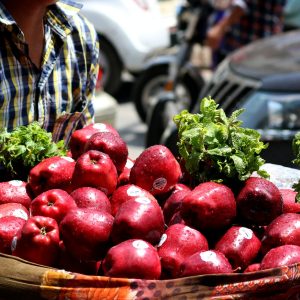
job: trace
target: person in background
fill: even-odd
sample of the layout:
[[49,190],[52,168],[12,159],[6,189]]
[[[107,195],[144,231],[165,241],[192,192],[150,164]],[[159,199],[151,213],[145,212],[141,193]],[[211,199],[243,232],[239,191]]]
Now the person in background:
[[[223,60],[229,53],[253,41],[279,33],[283,31],[283,16],[285,0],[231,0],[224,11],[222,18],[208,30],[206,38],[206,43],[213,51],[215,59],[215,64],[217,64]],[[219,2],[217,0],[213,2]]]
[[73,131],[93,122],[93,99],[98,71],[99,46],[95,29],[87,20],[78,14],[81,5],[71,1],[63,0],[59,1],[51,0],[0,0],[0,127],[5,127],[9,132],[17,126],[30,124],[34,121],[38,121],[44,129],[52,133],[54,142],[63,139],[67,145]]
[[287,0],[286,4],[284,8],[284,31],[286,31],[298,29],[300,28],[300,1],[298,0]]

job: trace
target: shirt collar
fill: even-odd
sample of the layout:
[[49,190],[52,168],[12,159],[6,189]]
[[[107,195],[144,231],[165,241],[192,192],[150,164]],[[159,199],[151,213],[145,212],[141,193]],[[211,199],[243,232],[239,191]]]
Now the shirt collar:
[[83,5],[73,1],[67,0],[61,0],[56,3],[56,4],[51,6],[48,11],[46,17],[47,22],[49,23],[52,28],[61,38],[65,38],[72,30],[72,24],[71,20],[74,15],[78,14],[82,6]]

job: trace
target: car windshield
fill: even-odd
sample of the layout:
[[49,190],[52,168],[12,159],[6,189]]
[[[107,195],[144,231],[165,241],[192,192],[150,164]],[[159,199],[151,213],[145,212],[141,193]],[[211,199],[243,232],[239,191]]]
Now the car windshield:
[[300,130],[300,94],[295,95],[267,93],[259,92],[254,92],[251,96],[240,102],[238,104],[235,108],[244,108],[245,110],[238,118],[243,122],[242,126],[245,127],[257,129],[291,130]]

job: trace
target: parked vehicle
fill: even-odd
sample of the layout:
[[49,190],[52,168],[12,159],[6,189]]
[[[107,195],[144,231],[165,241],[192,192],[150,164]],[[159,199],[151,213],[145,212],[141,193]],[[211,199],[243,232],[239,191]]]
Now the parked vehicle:
[[171,26],[170,20],[165,20],[161,14],[157,0],[77,0],[83,3],[83,7],[81,13],[89,19],[94,25],[99,35],[100,47],[100,64],[103,73],[101,85],[105,91],[113,95],[118,91],[121,84],[122,76],[122,72],[126,71],[133,75],[138,74],[144,67],[146,60],[155,53],[170,46],[170,35],[169,26]]
[[[199,102],[203,97],[210,96],[224,109],[228,116],[235,110],[241,108],[245,109],[244,113],[240,115],[244,127],[257,129],[261,134],[262,140],[269,143],[269,147],[263,151],[262,155],[268,163],[273,163],[293,167],[297,167],[291,162],[295,157],[292,151],[292,141],[296,133],[300,131],[300,51],[300,29],[256,41],[236,51],[225,59],[219,66],[210,80],[200,93],[199,100],[192,110],[195,112],[199,111]],[[159,142],[168,146],[177,154],[177,131],[172,119],[176,111],[168,108],[172,113],[165,117],[169,120],[161,132]],[[149,127],[147,135],[153,134],[153,128]]]
[[[211,12],[211,6],[203,1],[194,1],[190,0],[178,8],[177,22],[178,36],[178,43],[174,48],[170,49],[163,54],[152,58],[148,62],[145,68],[137,78],[133,86],[131,99],[134,103],[139,116],[143,122],[150,122],[152,111],[159,99],[164,99],[168,101],[173,98],[180,108],[191,108],[195,103],[199,93],[204,84],[200,67],[191,63],[191,55],[195,45],[201,43],[205,36],[207,20]],[[159,123],[157,129],[159,132]]]

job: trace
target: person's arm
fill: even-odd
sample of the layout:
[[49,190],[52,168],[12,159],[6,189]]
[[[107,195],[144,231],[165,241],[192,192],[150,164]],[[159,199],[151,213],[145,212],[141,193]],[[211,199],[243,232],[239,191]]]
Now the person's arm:
[[246,7],[244,2],[239,0],[240,1],[233,1],[232,5],[225,13],[221,20],[216,24],[209,29],[206,36],[206,45],[210,47],[213,50],[217,49],[220,45],[225,34],[230,28],[233,24],[237,23],[246,12]]

